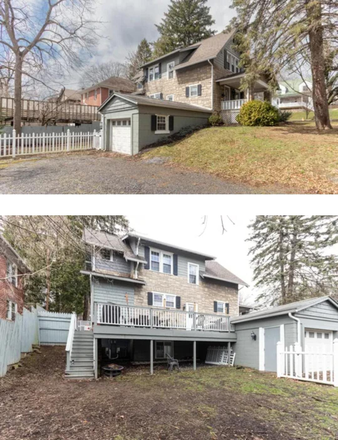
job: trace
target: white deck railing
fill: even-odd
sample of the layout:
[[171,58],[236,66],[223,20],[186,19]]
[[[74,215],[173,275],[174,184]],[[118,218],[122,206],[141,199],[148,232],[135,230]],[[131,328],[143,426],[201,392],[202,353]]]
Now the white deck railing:
[[281,342],[278,342],[277,347],[277,376],[299,380],[326,384],[338,387],[338,340],[335,340],[333,346],[333,352],[315,351],[317,352],[303,351],[297,342],[294,346],[284,349]]
[[4,134],[0,136],[0,159],[3,158],[41,154],[57,153],[83,150],[98,149],[100,148],[100,136],[94,129],[94,132],[76,132],[72,133],[68,129],[66,133],[57,133],[23,134],[17,137],[15,129],[11,135]]
[[169,309],[161,309],[146,307],[128,306],[124,306],[105,304],[96,304],[96,323],[100,325],[125,326],[132,327],[157,328],[166,329],[174,329],[192,331],[192,330],[199,331],[229,332],[233,331],[230,322],[230,317],[221,315],[187,312]]
[[236,99],[238,100],[234,100],[224,101],[222,103],[222,110],[237,110],[241,108],[247,101],[246,99]]

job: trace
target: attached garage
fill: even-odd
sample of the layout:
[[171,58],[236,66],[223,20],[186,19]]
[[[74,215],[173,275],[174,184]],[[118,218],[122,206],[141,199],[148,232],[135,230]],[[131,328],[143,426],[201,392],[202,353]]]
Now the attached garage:
[[305,352],[331,353],[333,349],[333,340],[338,337],[338,303],[330,297],[310,299],[248,314],[232,320],[237,336],[237,340],[235,348],[236,354],[236,364],[268,372],[277,372],[277,343],[281,342],[284,349],[293,347],[297,342]]
[[103,147],[106,151],[110,151],[130,155],[138,154],[142,149],[152,144],[168,139],[169,137],[187,127],[203,127],[207,125],[212,111],[204,108],[172,101],[167,101],[135,95],[130,95],[114,94],[101,106],[99,110],[102,116],[103,142]]

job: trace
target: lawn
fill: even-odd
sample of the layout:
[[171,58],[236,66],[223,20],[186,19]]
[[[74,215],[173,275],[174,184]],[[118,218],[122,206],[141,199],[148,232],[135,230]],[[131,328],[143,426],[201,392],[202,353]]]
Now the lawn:
[[23,367],[7,374],[5,378],[0,379],[0,438],[10,440],[28,438],[32,440],[46,439],[51,440],[94,440],[188,440],[249,439],[253,440],[336,439],[338,434],[338,389],[309,383],[301,383],[245,369],[231,369],[224,367],[201,367],[195,372],[188,368],[179,373],[170,374],[163,370],[156,371],[154,376],[149,376],[148,369],[128,370],[124,376],[117,380],[110,379],[88,382],[70,382],[62,378],[65,361],[65,352],[62,348],[43,348],[41,354],[35,354],[23,360]]
[[164,146],[155,148],[145,152],[140,158],[145,159],[157,157],[164,157],[169,159],[171,163],[197,170],[204,171],[233,182],[248,184],[265,191],[300,193],[338,193],[338,125],[331,131],[318,134],[316,130],[312,124],[294,124],[275,127],[242,127],[238,126],[224,127],[214,127],[203,129],[180,141]]
[[[312,112],[309,113],[308,117],[306,117],[306,113],[305,111],[302,111],[298,112],[293,112],[290,119],[292,121],[312,120],[313,120],[314,116],[314,113]],[[330,116],[333,121],[337,121],[338,119],[338,109],[330,109]]]

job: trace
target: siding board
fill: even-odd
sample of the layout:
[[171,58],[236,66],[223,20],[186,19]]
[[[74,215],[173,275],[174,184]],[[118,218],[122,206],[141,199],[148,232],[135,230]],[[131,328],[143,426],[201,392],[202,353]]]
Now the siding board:
[[126,293],[128,296],[128,304],[132,306],[134,303],[134,287],[125,283],[115,281],[99,279],[93,279],[93,296],[94,302],[101,303],[112,303],[120,305],[127,305],[126,298]]

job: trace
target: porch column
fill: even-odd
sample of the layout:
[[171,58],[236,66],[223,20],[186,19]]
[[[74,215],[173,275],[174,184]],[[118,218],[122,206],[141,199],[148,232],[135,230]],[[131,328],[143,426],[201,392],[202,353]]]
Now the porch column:
[[150,374],[152,375],[154,374],[153,357],[153,340],[151,340],[150,343]]
[[231,367],[230,355],[231,353],[231,342],[228,342],[228,367]]
[[98,379],[98,339],[94,338],[94,363],[95,375],[95,379]]
[[193,367],[195,372],[197,369],[196,355],[197,349],[197,343],[195,340],[193,343]]

